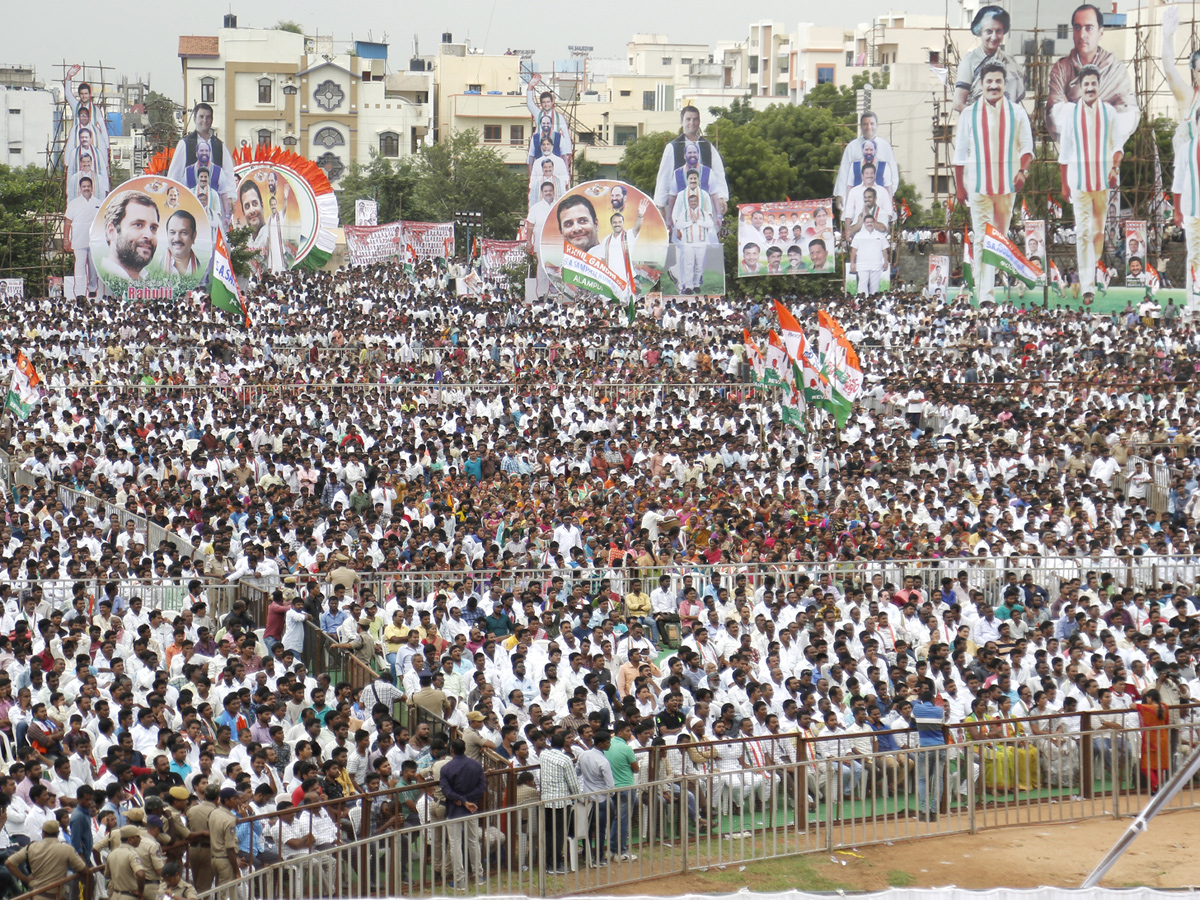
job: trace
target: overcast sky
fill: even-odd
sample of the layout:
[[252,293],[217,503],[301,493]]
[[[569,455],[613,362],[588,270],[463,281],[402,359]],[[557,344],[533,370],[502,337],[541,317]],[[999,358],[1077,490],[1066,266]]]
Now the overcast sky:
[[[697,0],[681,5],[625,0],[586,5],[479,0],[437,0],[435,12],[419,15],[419,25],[412,22],[412,10],[428,6],[420,3],[388,4],[320,3],[309,0],[261,0],[240,4],[198,2],[143,6],[135,4],[102,5],[90,0],[58,0],[51,6],[13,0],[9,25],[0,31],[0,64],[33,64],[44,81],[56,80],[61,62],[105,63],[119,74],[149,76],[152,88],[181,101],[182,95],[178,42],[179,34],[216,34],[226,10],[238,15],[241,27],[270,27],[282,18],[298,22],[310,33],[331,34],[337,42],[361,39],[386,40],[390,43],[390,65],[393,70],[406,68],[415,32],[423,53],[434,53],[443,31],[452,32],[456,41],[466,38],[489,53],[503,53],[507,48],[534,49],[544,68],[554,59],[567,57],[567,44],[591,44],[597,57],[622,57],[632,32],[661,33],[679,41],[713,43],[720,39],[744,39],[750,22],[802,14],[818,24],[848,27],[884,11],[884,5],[866,0],[829,4],[795,4],[764,0]],[[913,13],[943,13],[946,0],[910,0],[899,7]],[[791,30],[799,18],[780,19]]]

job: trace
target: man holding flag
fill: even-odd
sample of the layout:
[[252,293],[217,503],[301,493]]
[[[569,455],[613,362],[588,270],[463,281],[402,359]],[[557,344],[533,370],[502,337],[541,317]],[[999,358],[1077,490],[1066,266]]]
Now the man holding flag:
[[6,399],[5,408],[22,420],[27,419],[32,409],[41,399],[41,393],[38,389],[41,379],[33,365],[23,352],[18,351],[14,365],[12,381]]
[[989,225],[1002,235],[1007,232],[1011,219],[1015,193],[1023,188],[1033,156],[1033,143],[1030,122],[1024,109],[1006,98],[1004,91],[1006,75],[1004,67],[997,63],[987,63],[980,69],[983,88],[982,98],[963,112],[958,123],[954,157],[957,200],[969,203],[976,240],[976,264],[973,269],[980,302],[995,302],[995,267],[987,263],[980,251],[981,239]]

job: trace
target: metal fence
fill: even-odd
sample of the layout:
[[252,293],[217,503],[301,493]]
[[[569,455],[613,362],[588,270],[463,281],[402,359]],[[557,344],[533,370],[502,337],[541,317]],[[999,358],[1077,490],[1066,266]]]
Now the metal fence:
[[[1200,745],[1197,725],[1130,727],[1096,713],[964,724],[947,728],[947,746],[859,752],[854,742],[893,732],[827,735],[812,741],[781,735],[724,742],[726,752],[716,760],[705,760],[706,744],[659,747],[657,771],[639,784],[547,800],[530,784],[476,814],[448,821],[431,784],[415,786],[415,807],[396,828],[259,869],[228,885],[254,897],[276,896],[345,898],[387,894],[425,897],[448,893],[560,896],[605,889],[688,872],[814,852],[961,833],[1009,825],[1047,824],[1135,815],[1172,768]],[[1169,810],[1198,808],[1195,784],[1171,801]]]

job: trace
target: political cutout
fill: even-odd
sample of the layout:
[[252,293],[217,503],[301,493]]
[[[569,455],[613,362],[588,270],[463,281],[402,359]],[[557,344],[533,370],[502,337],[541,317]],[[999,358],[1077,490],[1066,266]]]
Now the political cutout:
[[355,202],[355,225],[360,227],[365,226],[376,226],[378,223],[378,210],[377,201],[370,199],[357,199]]
[[258,252],[252,263],[258,271],[280,272],[293,267],[315,244],[316,200],[308,185],[291,172],[276,166],[251,164],[245,168],[239,167],[236,173],[238,181],[232,219],[235,227],[248,227],[252,230],[248,247]]
[[1004,66],[1006,71],[1005,95],[1015,103],[1020,103],[1025,95],[1025,79],[1020,63],[1002,48],[1006,35],[1011,31],[1010,13],[998,6],[986,4],[976,12],[971,27],[972,33],[980,38],[980,44],[962,57],[957,70],[955,89],[954,110],[960,112],[969,104],[977,101],[982,95],[981,69],[986,63],[997,62]]
[[212,232],[206,212],[194,195],[181,184],[159,174],[131,179],[114,190],[101,206],[93,222],[90,241],[93,261],[107,289],[114,295],[129,300],[181,299],[204,279],[213,250]]
[[643,296],[651,291],[661,278],[667,260],[667,231],[665,222],[649,196],[629,184],[613,180],[598,180],[575,186],[554,204],[543,223],[539,248],[539,262],[554,289],[575,297],[579,292],[570,285],[563,286],[564,242],[600,260],[628,284],[632,285],[635,296]]
[[1043,273],[1042,277],[1038,279],[1038,286],[1044,285],[1046,281],[1045,273],[1049,271],[1047,250],[1045,220],[1028,220],[1022,223],[1023,239],[1023,247],[1025,258],[1033,262],[1037,262]]
[[698,191],[707,197],[707,202],[701,201],[700,208],[707,211],[714,221],[706,239],[717,244],[719,230],[727,209],[729,194],[723,161],[716,147],[701,133],[699,109],[688,104],[681,111],[681,133],[664,147],[656,182],[654,201],[670,230],[672,243],[683,244],[684,237],[675,226],[675,213],[691,207],[688,201],[680,202],[679,197],[689,191],[689,176],[694,173],[694,180],[690,181],[692,191]]
[[527,106],[533,118],[533,133],[530,141],[527,158],[531,173],[536,169],[535,162],[546,154],[556,157],[564,163],[564,171],[569,172],[573,149],[570,127],[565,115],[557,110],[554,94],[543,81],[540,75],[535,74],[527,84],[526,92]]
[[1103,15],[1097,6],[1085,3],[1077,7],[1071,18],[1073,49],[1068,55],[1056,61],[1050,72],[1045,113],[1045,121],[1051,140],[1060,140],[1060,114],[1057,109],[1060,104],[1078,102],[1082,95],[1080,72],[1086,66],[1095,66],[1099,73],[1099,100],[1112,106],[1119,120],[1119,129],[1130,134],[1135,130],[1140,117],[1135,91],[1126,62],[1100,45],[1103,30]]
[[738,277],[790,274],[828,274],[836,269],[836,247],[831,200],[809,200],[772,203],[742,204],[738,206]]
[[931,255],[928,259],[928,273],[926,294],[928,298],[944,301],[947,296],[947,291],[949,282],[950,260],[949,256],[943,255]]
[[73,113],[64,149],[64,165],[67,175],[67,202],[79,194],[78,181],[85,174],[93,179],[93,193],[102,198],[109,192],[109,138],[103,100],[95,96],[90,82],[82,81],[75,87],[72,80],[80,67],[75,65],[64,82],[64,92]]
[[1150,287],[1153,280],[1149,274],[1152,270],[1147,253],[1147,222],[1143,220],[1127,220],[1124,224],[1124,237],[1126,268],[1125,275],[1126,286]]
[[842,218],[854,220],[860,210],[847,208],[852,202],[865,203],[860,194],[869,187],[875,187],[877,195],[876,200],[883,207],[890,209],[895,192],[899,189],[900,176],[893,148],[887,140],[878,134],[879,123],[877,113],[867,110],[860,117],[860,137],[848,143],[843,152],[834,188],[834,195],[842,211]]

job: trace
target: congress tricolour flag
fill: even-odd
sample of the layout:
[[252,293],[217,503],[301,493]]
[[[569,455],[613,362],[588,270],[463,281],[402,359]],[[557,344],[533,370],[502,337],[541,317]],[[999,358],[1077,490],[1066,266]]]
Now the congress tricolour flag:
[[984,265],[991,265],[1032,287],[1036,284],[1043,275],[1043,271],[1038,263],[1027,259],[1013,243],[989,222],[986,227],[982,248],[981,258]]
[[821,372],[815,353],[798,321],[783,304],[776,300],[775,307],[781,330],[783,343],[793,365],[795,382],[803,391],[803,399],[809,402],[819,403],[830,399],[830,384]]
[[766,356],[766,366],[763,380],[768,383],[777,384],[787,384],[791,376],[791,364],[785,346],[775,331],[771,330],[768,336],[768,346]]
[[28,418],[33,406],[39,402],[41,395],[37,388],[40,383],[40,378],[33,365],[22,352],[18,352],[14,367],[12,380],[6,400],[5,407],[22,420]]
[[563,282],[593,293],[605,296],[616,302],[624,302],[629,297],[629,287],[624,279],[606,265],[604,261],[565,242],[562,272]]
[[766,364],[761,352],[753,340],[748,330],[743,328],[743,342],[746,352],[747,361],[751,368],[754,380],[759,383],[764,380]]
[[213,266],[210,291],[213,306],[240,317],[245,327],[250,328],[250,319],[235,276],[231,257],[223,232],[218,228],[213,260]]
[[818,312],[821,371],[830,382],[831,394],[829,405],[839,428],[844,427],[850,416],[853,402],[861,396],[863,391],[863,377],[856,351],[837,320],[825,310]]
[[974,258],[970,232],[968,228],[964,227],[962,264],[963,278],[965,284],[970,288],[974,288],[973,267]]

